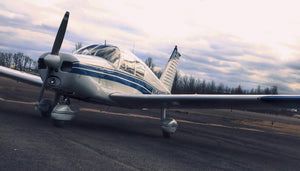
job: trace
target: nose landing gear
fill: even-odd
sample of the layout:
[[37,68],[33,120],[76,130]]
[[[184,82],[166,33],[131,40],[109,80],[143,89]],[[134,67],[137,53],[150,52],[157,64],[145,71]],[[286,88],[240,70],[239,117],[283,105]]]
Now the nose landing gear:
[[51,111],[51,116],[53,123],[53,125],[59,127],[63,127],[66,121],[69,121],[73,119],[75,115],[75,111],[72,110],[68,104],[58,103],[54,108],[52,112]]
[[70,99],[67,97],[61,97],[61,95],[57,94],[56,95],[53,103],[50,99],[42,99],[40,103],[39,103],[37,107],[40,112],[42,117],[51,117],[53,125],[59,127],[63,127],[66,121],[69,121],[73,119],[75,115],[76,112],[70,108]]
[[53,102],[49,99],[42,99],[37,106],[37,108],[39,111],[42,117],[49,118],[51,116],[51,112],[53,107]]

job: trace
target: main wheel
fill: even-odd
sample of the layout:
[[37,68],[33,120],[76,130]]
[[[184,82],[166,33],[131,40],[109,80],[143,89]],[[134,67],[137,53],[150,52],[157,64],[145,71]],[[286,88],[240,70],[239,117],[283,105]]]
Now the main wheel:
[[170,138],[171,137],[171,133],[167,132],[163,130],[162,129],[162,134],[164,138]]
[[62,128],[60,127],[64,127],[65,123],[65,121],[63,120],[52,119],[52,122],[54,126]]

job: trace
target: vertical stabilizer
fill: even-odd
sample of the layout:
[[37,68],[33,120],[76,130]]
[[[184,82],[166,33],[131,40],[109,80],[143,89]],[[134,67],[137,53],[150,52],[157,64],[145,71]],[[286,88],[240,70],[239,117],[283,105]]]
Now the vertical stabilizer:
[[163,73],[162,74],[160,78],[161,81],[170,92],[171,92],[172,87],[174,79],[176,73],[177,67],[181,54],[178,52],[177,47],[176,45],[173,51],[165,68]]

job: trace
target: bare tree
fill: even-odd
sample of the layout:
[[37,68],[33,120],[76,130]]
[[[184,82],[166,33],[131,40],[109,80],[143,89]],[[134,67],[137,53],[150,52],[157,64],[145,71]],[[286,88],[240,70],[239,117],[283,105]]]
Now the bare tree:
[[4,53],[1,52],[0,55],[0,64],[1,66],[5,66],[5,58]]
[[278,90],[277,86],[272,86],[270,91],[272,95],[273,94],[278,94]]
[[6,53],[4,54],[5,60],[5,66],[7,67],[11,67],[12,62],[13,58],[12,59],[13,55],[12,53]]
[[35,61],[28,56],[25,56],[23,53],[19,52],[15,53],[7,52],[0,52],[0,65],[7,67],[12,67],[12,65],[14,69],[24,71],[32,71],[36,72],[37,70],[32,68],[36,68],[36,61]]
[[243,94],[244,92],[241,86],[242,85],[238,85],[238,86],[235,90],[235,94]]
[[32,65],[33,61],[30,57],[29,59],[28,64],[28,69],[31,70],[32,70]]
[[221,82],[217,87],[217,94],[224,94],[225,93],[225,89],[223,84]]
[[153,59],[150,57],[149,57],[145,60],[145,64],[153,71],[155,66],[153,62]]
[[83,46],[82,42],[77,42],[75,45],[75,50],[73,51],[75,51],[83,47]]
[[26,67],[28,70],[29,67],[28,66],[30,59],[28,56],[24,56],[24,60],[22,68],[24,69],[22,70],[26,70]]

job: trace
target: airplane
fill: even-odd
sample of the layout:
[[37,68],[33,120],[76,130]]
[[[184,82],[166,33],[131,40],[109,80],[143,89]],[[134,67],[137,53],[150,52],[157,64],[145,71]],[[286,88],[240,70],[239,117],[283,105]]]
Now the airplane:
[[[54,125],[62,127],[66,121],[71,121],[77,113],[70,108],[70,99],[78,99],[86,102],[139,109],[146,108],[152,108],[161,109],[161,128],[163,137],[168,138],[177,130],[178,124],[176,120],[169,117],[168,109],[177,108],[239,109],[262,108],[298,108],[300,101],[300,95],[230,95],[188,94],[172,95],[171,91],[178,63],[181,56],[176,45],[160,78],[158,78],[144,62],[131,52],[118,46],[102,44],[94,44],[83,47],[72,53],[60,53],[60,49],[65,35],[69,18],[69,12],[67,11],[64,16],[59,27],[51,52],[43,53],[38,60],[38,69],[40,76],[18,71],[4,67],[0,67],[0,75],[22,82],[41,87],[40,94],[39,93],[37,108],[43,117],[51,117]],[[55,92],[55,96],[53,100],[43,98],[45,88]]]

